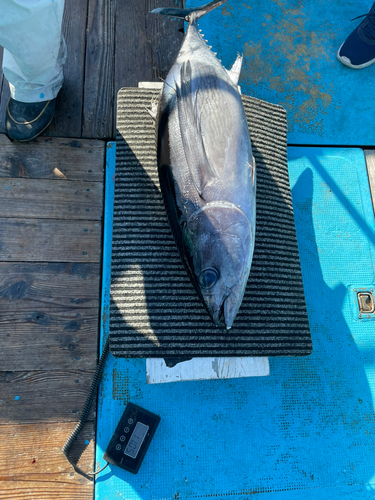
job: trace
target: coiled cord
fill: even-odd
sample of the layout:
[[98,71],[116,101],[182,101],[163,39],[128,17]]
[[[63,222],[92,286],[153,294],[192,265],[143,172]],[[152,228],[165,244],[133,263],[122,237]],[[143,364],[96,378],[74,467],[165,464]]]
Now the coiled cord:
[[76,472],[92,481],[94,480],[94,476],[98,474],[108,466],[108,462],[103,468],[98,471],[90,473],[87,473],[80,469],[69,457],[69,452],[74,442],[83,428],[87,420],[92,403],[97,395],[97,391],[102,375],[105,363],[109,353],[109,338],[108,336],[104,348],[95,372],[88,396],[85,403],[79,420],[76,426],[63,446],[62,451]]

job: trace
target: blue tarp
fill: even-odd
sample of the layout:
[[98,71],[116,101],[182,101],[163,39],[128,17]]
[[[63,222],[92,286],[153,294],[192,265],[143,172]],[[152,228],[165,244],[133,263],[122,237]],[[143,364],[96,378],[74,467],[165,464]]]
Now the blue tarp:
[[[361,70],[353,70],[342,65],[336,58],[336,51],[361,20],[351,21],[354,17],[367,13],[373,2],[361,0],[344,2],[337,0],[251,0],[229,0],[226,4],[203,17],[199,24],[205,39],[222,60],[225,67],[230,68],[239,52],[245,56],[240,82],[244,94],[283,106],[288,112],[288,144],[331,145],[375,145],[375,129],[373,122],[375,103],[375,65]],[[186,0],[186,7],[204,5],[207,0]]]
[[[375,243],[375,226],[363,152],[359,149],[289,148],[289,169],[302,271],[314,349],[308,358],[275,358],[270,360],[270,377],[146,385],[145,360],[110,359],[106,366],[98,402],[97,463],[104,466],[102,455],[129,400],[161,416],[161,422],[137,476],[112,466],[103,471],[96,481],[95,494],[98,500],[121,498],[128,500],[163,500],[213,498],[239,500],[259,497],[263,500],[299,500],[308,498],[322,500],[370,500],[375,498],[375,322],[371,319],[359,319],[354,291],[362,287],[374,287]],[[109,295],[111,208],[113,201],[114,146],[110,146],[107,170],[106,217],[104,259],[104,301],[102,343],[108,332],[107,314]]]

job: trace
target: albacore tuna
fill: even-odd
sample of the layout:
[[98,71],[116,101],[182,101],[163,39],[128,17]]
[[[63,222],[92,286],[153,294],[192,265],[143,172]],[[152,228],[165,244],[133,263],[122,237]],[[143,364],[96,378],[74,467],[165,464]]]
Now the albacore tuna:
[[256,177],[255,166],[246,118],[237,85],[243,59],[238,56],[231,70],[227,71],[205,42],[197,27],[198,18],[224,3],[228,0],[217,0],[197,9],[156,9],[152,12],[184,19],[189,23],[180,51],[165,81],[159,101],[157,114],[158,146],[157,150],[160,184],[170,224],[179,252],[190,277],[204,305],[216,325],[223,319],[227,329],[231,327],[242,301],[251,266],[254,247],[256,209],[255,205]]

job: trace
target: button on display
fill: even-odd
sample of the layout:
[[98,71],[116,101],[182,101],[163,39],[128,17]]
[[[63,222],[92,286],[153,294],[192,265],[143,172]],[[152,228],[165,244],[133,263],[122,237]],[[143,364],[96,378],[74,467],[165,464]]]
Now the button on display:
[[120,441],[123,442],[124,442],[126,438],[125,437],[123,434],[121,437],[120,435]]
[[129,427],[125,427],[124,430],[125,433],[128,433],[130,431]]
[[116,449],[116,450],[120,451],[118,450],[121,450],[122,446],[119,444],[117,444]]
[[131,418],[128,419],[128,423],[129,425],[133,424],[134,420]]

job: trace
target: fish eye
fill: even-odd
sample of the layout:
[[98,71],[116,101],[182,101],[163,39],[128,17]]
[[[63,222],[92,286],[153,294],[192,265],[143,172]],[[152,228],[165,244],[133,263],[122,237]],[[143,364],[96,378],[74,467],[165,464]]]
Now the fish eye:
[[202,271],[199,277],[199,282],[202,288],[206,289],[210,289],[211,288],[215,285],[219,278],[219,274],[217,270],[212,268],[209,268]]

